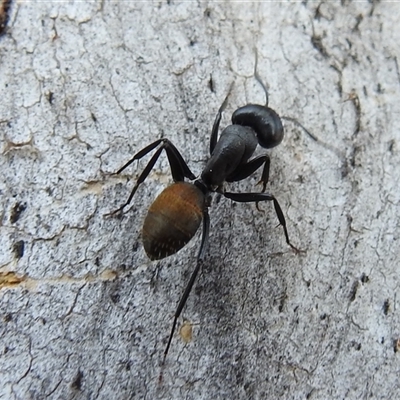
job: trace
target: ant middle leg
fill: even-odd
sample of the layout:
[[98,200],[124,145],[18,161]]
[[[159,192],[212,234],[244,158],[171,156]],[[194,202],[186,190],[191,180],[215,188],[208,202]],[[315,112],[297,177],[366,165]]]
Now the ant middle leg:
[[228,198],[234,201],[239,202],[255,202],[257,203],[261,201],[272,201],[274,205],[274,208],[280,224],[283,228],[287,244],[297,253],[304,252],[304,251],[299,249],[293,245],[290,241],[286,225],[286,221],[283,213],[278,201],[273,195],[265,193],[240,193],[224,192],[223,195]]
[[270,157],[266,154],[254,158],[246,163],[239,166],[234,173],[229,176],[226,180],[228,182],[233,182],[242,180],[248,177],[257,170],[264,164],[264,165],[260,181],[256,184],[262,184],[263,187],[261,192],[265,192],[267,184],[269,180],[270,164]]

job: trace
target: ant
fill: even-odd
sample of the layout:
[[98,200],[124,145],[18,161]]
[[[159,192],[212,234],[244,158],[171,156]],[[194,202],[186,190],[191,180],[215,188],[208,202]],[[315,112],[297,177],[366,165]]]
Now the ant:
[[[272,201],[279,221],[283,229],[287,244],[297,253],[302,252],[290,242],[283,212],[276,198],[271,194],[265,193],[269,177],[270,159],[267,153],[250,159],[259,144],[263,148],[272,148],[280,144],[284,135],[283,125],[280,117],[274,110],[268,107],[268,92],[255,68],[254,78],[261,84],[266,96],[266,105],[248,104],[239,108],[232,114],[232,125],[226,126],[218,139],[218,132],[222,114],[225,109],[232,86],[218,111],[212,128],[210,142],[210,156],[200,177],[196,179],[181,154],[170,140],[163,138],[155,141],[144,148],[115,173],[119,174],[135,161],[142,158],[154,149],[158,148],[140,175],[127,201],[111,215],[119,212],[130,203],[140,184],[145,181],[164,149],[167,155],[174,183],[162,191],[150,207],[144,221],[142,235],[144,249],[150,260],[159,260],[176,253],[188,243],[195,234],[202,222],[203,227],[201,243],[196,265],[176,310],[172,327],[163,358],[164,363],[169,350],[178,319],[190,293],[205,255],[208,243],[210,220],[208,210],[211,203],[211,195],[214,191],[235,202],[251,202]],[[224,183],[244,180],[261,167],[263,166],[261,177],[262,191],[255,193],[232,193],[224,190]],[[185,177],[194,183],[185,182]]]

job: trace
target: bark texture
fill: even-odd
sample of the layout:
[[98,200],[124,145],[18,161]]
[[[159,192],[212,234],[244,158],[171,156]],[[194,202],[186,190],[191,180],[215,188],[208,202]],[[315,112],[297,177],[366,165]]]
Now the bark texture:
[[[382,2],[287,3],[135,1],[108,2],[14,2],[8,9],[7,24],[0,39],[0,190],[1,212],[0,239],[0,398],[9,399],[345,399],[400,399],[400,342],[399,281],[400,125],[398,4]],[[231,112],[246,103],[264,103],[264,95],[253,75],[256,51],[258,55],[258,72],[269,87],[269,105],[282,116],[296,119],[320,140],[314,142],[298,125],[286,119],[284,141],[271,151],[271,177],[267,191],[277,196],[285,215],[291,242],[306,252],[297,256],[287,245],[271,204],[239,204],[223,199],[212,204],[210,244],[205,263],[180,320],[160,382],[160,364],[176,306],[195,265],[200,233],[177,255],[155,262],[148,261],[141,244],[141,228],[145,214],[157,194],[173,180],[164,154],[121,218],[103,216],[125,202],[146,161],[139,161],[118,176],[112,175],[136,152],[159,137],[167,137],[178,147],[194,172],[199,175],[207,159],[212,122],[233,81],[234,85],[221,126],[229,125]],[[256,191],[261,171],[229,188],[233,191]]]

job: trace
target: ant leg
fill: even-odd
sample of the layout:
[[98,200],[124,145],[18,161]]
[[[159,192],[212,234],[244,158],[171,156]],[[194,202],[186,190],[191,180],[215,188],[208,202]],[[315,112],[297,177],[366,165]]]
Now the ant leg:
[[165,148],[171,169],[172,176],[175,182],[183,181],[185,177],[193,181],[196,177],[191,171],[184,159],[180,153],[174,145],[168,139],[164,139],[163,149]]
[[237,202],[255,202],[257,203],[261,201],[273,201],[274,206],[276,214],[278,218],[280,224],[283,228],[287,244],[297,253],[304,251],[298,249],[290,242],[288,233],[286,225],[286,221],[284,215],[277,199],[272,195],[265,193],[236,193],[226,192],[222,194],[226,197]]
[[264,168],[263,169],[261,178],[258,184],[262,184],[263,186],[262,192],[265,192],[267,183],[269,179],[270,163],[270,158],[267,154],[265,155],[259,156],[251,160],[245,164],[240,165],[234,173],[229,176],[226,180],[228,182],[233,182],[242,180],[248,177],[258,169],[264,164]]
[[262,184],[263,188],[262,189],[262,193],[265,192],[266,188],[266,186],[269,180],[270,166],[270,158],[267,154],[266,156],[266,159],[263,170],[261,178],[258,184]]
[[[164,147],[160,147],[153,156],[139,177],[126,202],[116,210],[106,215],[113,215],[123,210],[124,207],[128,205],[131,201],[139,186],[146,179],[154,165],[158,159]],[[131,160],[129,163],[133,162]]]
[[233,81],[229,89],[228,93],[225,99],[219,109],[216,116],[213,124],[212,131],[210,139],[210,154],[212,155],[214,149],[217,142],[218,136],[218,132],[220,121],[221,121],[222,113],[225,109],[227,105],[228,99],[233,87]]
[[119,174],[120,173],[129,166],[136,160],[139,160],[159,145],[164,139],[158,139],[138,152],[134,157],[121,167],[115,174]]
[[178,319],[180,315],[194,284],[196,278],[201,267],[208,244],[209,233],[209,229],[210,221],[208,211],[206,208],[203,212],[203,228],[202,239],[197,259],[197,264],[195,269],[192,274],[183,294],[180,300],[174,316],[174,320],[166,348],[164,354],[162,365],[165,365],[165,360],[169,350]]
[[[166,151],[173,179],[176,182],[184,181],[185,177],[193,181],[196,177],[191,171],[184,159],[172,142],[167,139],[163,139],[163,143],[154,155],[138,179],[134,189],[136,191],[137,187],[145,180],[150,172],[162,151],[162,149]],[[129,203],[133,196],[132,193],[128,202]]]
[[180,153],[177,149],[172,142],[167,139],[159,139],[144,148],[140,151],[130,160],[117,171],[116,174],[120,173],[129,166],[135,161],[140,159],[146,155],[155,148],[162,142],[162,148],[166,150],[171,169],[172,174],[175,181],[182,181],[186,177],[191,180],[196,179],[194,175],[190,170],[187,164]]
[[130,203],[140,184],[144,182],[147,177],[154,166],[160,155],[163,150],[166,151],[172,174],[174,181],[183,181],[185,177],[192,180],[195,179],[195,175],[190,170],[187,164],[180,153],[172,143],[167,139],[160,139],[145,147],[140,151],[122,167],[116,172],[119,173],[121,172],[136,160],[139,160],[155,148],[161,143],[163,143],[154,154],[139,177],[127,201],[120,207],[118,209],[107,215],[113,215],[119,212]]

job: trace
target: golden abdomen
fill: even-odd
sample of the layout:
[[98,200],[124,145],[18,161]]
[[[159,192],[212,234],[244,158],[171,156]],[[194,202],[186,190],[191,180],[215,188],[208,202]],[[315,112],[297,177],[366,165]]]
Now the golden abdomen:
[[166,188],[156,199],[151,206],[145,219],[143,227],[143,243],[146,253],[151,260],[161,259],[174,254],[187,244],[195,234],[201,222],[204,206],[204,195],[200,189],[193,184],[184,182],[178,182]]

